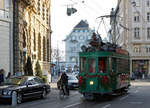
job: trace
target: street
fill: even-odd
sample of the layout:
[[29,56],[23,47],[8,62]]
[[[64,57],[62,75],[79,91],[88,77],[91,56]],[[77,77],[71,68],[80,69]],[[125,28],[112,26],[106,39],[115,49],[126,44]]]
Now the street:
[[[118,95],[113,95],[113,99],[111,100],[103,99],[92,101],[88,101],[84,100],[84,99],[81,94],[79,94],[77,90],[71,90],[70,95],[70,97],[66,98],[65,98],[62,100],[61,101],[58,96],[59,91],[56,88],[51,90],[53,91],[48,95],[46,99],[38,99],[27,101],[17,106],[17,108],[51,108],[89,108],[126,108],[149,108],[150,104],[149,102],[150,92],[149,94],[150,88],[150,82],[142,81],[135,81],[131,83],[132,85],[128,93],[120,96]],[[11,108],[11,106],[10,105],[0,104],[0,108]]]

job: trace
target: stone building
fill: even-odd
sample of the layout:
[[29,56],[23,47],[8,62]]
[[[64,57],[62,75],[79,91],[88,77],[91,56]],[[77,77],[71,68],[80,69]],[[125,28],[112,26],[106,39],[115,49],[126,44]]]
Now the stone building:
[[[116,25],[114,29],[114,23],[112,23],[111,22],[113,31],[115,31],[116,35],[113,35],[113,39],[114,37],[117,41],[116,42],[125,49],[126,49],[129,51],[131,59],[130,60],[130,72],[136,74],[140,74],[138,73],[145,74],[145,76],[150,76],[150,10],[150,0],[118,0],[118,5],[115,11],[115,16],[116,14],[115,20],[117,23],[115,24],[119,26],[119,30]],[[117,28],[118,30],[120,32],[117,32]]]
[[30,56],[32,60],[33,68],[33,70],[34,72],[36,60],[37,61],[38,59],[41,66],[43,74],[48,75],[50,71],[50,47],[51,39],[50,17],[50,0],[14,0],[13,3],[13,13],[14,17],[13,21],[14,23],[13,27],[14,45],[14,74],[20,73],[18,74],[24,74],[24,68],[26,61],[27,57]]
[[12,8],[12,2],[9,0],[0,0],[0,69],[4,69],[5,71],[4,75],[7,76],[8,72],[11,72],[12,70],[12,66],[13,62],[12,64],[13,54],[12,56],[13,49],[12,44],[13,46],[12,41],[13,43],[12,38],[13,40],[12,33],[12,11],[11,6]]
[[92,35],[94,31],[95,30],[90,29],[89,26],[88,22],[83,20],[81,20],[72,30],[70,34],[66,37],[65,42],[65,51],[66,57],[65,55],[66,62],[66,66],[69,67],[69,66],[73,68],[75,65],[79,66],[79,53],[81,50],[81,46],[83,45],[87,45],[89,41],[90,40]]

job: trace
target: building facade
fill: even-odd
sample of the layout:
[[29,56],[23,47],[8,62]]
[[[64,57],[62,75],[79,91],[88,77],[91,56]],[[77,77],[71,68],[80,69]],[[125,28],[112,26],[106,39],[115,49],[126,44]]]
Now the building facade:
[[13,37],[14,53],[14,74],[20,73],[18,74],[24,74],[24,67],[28,56],[30,56],[32,60],[33,70],[35,73],[35,65],[37,61],[38,60],[41,66],[42,71],[44,75],[49,75],[50,73],[50,47],[51,39],[50,16],[50,0],[14,0],[13,3],[13,14],[14,12],[13,19],[13,23],[14,21],[13,28],[14,28],[13,31],[14,39]]
[[83,45],[87,45],[89,41],[90,40],[92,35],[94,31],[95,30],[90,29],[89,26],[88,22],[86,21],[81,20],[72,30],[70,34],[66,37],[65,42],[65,54],[66,54],[65,58],[66,62],[66,66],[69,67],[73,68],[75,66],[79,66],[79,53],[81,50],[81,46]]
[[[117,34],[112,37],[116,39],[118,44],[129,51],[131,59],[130,60],[130,72],[135,74],[136,75],[145,74],[146,77],[150,76],[150,10],[150,0],[118,0],[118,5],[115,12],[116,16],[116,22],[120,22],[118,23],[116,23],[120,26],[118,32],[119,33],[115,32]],[[117,29],[117,27],[116,25],[115,29],[113,27],[113,31]],[[117,35],[120,35],[119,39],[118,37],[117,39]],[[113,23],[112,26],[114,26]]]
[[5,78],[7,76],[8,72],[11,72],[12,70],[12,60],[13,58],[12,51],[13,53],[12,48],[12,44],[13,46],[12,41],[13,43],[12,38],[13,38],[12,35],[12,8],[11,10],[12,5],[12,1],[10,0],[0,0],[0,69],[4,69],[5,73],[4,71]]

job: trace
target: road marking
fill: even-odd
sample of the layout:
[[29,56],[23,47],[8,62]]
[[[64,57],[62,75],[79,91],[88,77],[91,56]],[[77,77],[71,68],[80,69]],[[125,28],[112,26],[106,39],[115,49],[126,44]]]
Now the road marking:
[[110,104],[108,104],[102,107],[103,108],[108,108],[112,105]]
[[82,103],[74,103],[76,104],[69,105],[63,108],[71,108],[69,107],[75,106],[80,104]]
[[140,91],[137,90],[133,93],[138,93]]
[[131,104],[142,104],[144,102],[128,102]]
[[127,98],[128,96],[129,95],[125,96],[119,99],[122,100],[123,100]]

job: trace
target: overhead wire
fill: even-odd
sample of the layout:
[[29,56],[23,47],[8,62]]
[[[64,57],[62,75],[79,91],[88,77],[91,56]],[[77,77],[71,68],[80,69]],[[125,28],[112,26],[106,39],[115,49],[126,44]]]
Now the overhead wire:
[[[90,3],[94,3],[96,7],[97,6],[99,9],[100,7],[100,11],[104,12],[106,11],[98,4],[100,3],[98,3],[94,0],[88,0],[92,2]],[[103,13],[105,14],[107,13]]]
[[[91,14],[85,7],[84,9],[80,3],[76,4],[81,8],[83,8],[81,10],[84,15],[87,16],[85,13],[86,12],[89,16],[87,17],[93,20],[93,17],[91,16],[95,15],[92,13],[94,15],[91,15]],[[77,3],[75,1],[71,0],[69,1],[71,1],[75,3]],[[77,0],[80,2],[82,1]]]

